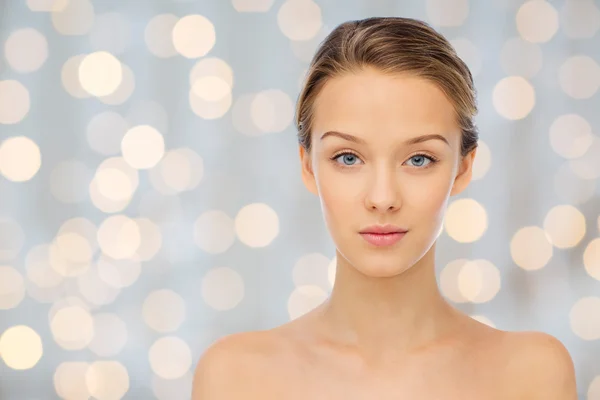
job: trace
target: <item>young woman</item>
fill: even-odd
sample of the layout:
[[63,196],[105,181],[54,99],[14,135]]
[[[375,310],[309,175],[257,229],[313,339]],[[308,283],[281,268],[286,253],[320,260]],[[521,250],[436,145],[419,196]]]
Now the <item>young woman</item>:
[[322,43],[313,59],[298,100],[296,116],[303,181],[308,190],[319,197],[325,221],[336,246],[337,265],[335,283],[329,298],[321,305],[301,317],[270,330],[231,334],[217,341],[204,352],[195,369],[193,400],[248,399],[429,399],[460,400],[479,399],[576,400],[575,370],[569,353],[557,338],[542,332],[513,332],[498,330],[481,323],[449,304],[438,290],[435,273],[435,245],[441,229],[449,197],[461,193],[469,184],[479,136],[473,120],[477,111],[475,90],[469,69],[444,37],[420,20],[390,17],[346,22],[335,28]]

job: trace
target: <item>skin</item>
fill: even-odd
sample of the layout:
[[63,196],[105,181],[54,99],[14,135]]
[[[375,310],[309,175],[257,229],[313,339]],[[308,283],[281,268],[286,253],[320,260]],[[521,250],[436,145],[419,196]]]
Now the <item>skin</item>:
[[[307,189],[319,197],[326,225],[336,245],[337,267],[334,287],[327,301],[301,317],[270,330],[229,335],[211,346],[199,362],[195,373],[193,399],[277,398],[296,399],[482,399],[576,399],[574,369],[569,353],[557,339],[542,332],[506,332],[480,323],[449,304],[440,293],[435,278],[435,243],[440,233],[449,198],[462,192],[470,182],[476,150],[463,157],[459,153],[461,134],[452,103],[434,83],[407,74],[385,75],[371,68],[329,80],[316,99],[310,154],[299,147],[303,181]],[[358,232],[369,225],[392,223],[409,230],[403,239],[389,247],[373,247]],[[439,134],[448,141],[430,140],[407,146],[406,140],[426,134]],[[331,135],[321,140],[322,135],[331,130],[352,135],[363,142],[358,143]]]

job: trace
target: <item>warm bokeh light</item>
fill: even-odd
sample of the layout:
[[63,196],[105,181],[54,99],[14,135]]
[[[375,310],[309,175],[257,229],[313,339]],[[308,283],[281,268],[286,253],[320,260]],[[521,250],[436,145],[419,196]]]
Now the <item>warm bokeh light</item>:
[[586,152],[580,157],[569,160],[569,165],[571,169],[580,179],[591,180],[600,178],[600,157],[597,155],[600,154],[600,136],[593,135],[592,142]]
[[129,129],[123,138],[121,144],[121,150],[125,161],[132,167],[138,169],[148,169],[154,167],[164,155],[165,148],[164,139],[160,132],[150,125],[138,125]]
[[158,332],[164,333],[173,332],[178,329],[185,319],[186,313],[186,308],[184,300],[180,295],[173,291],[168,289],[162,289],[151,292],[144,301],[142,309],[142,314],[144,321],[149,327]]
[[86,134],[87,141],[89,145],[93,150],[102,155],[115,155],[119,153],[121,149],[121,142],[126,133],[130,128],[129,124],[123,116],[114,111],[104,111],[94,116],[87,125]]
[[110,95],[118,88],[122,81],[123,77],[123,69],[119,60],[110,53],[103,51],[99,51],[90,54],[83,57],[79,64],[78,71],[78,76],[81,87],[90,94],[97,97]]
[[161,58],[168,58],[177,55],[177,51],[174,46],[172,38],[172,32],[174,27],[179,20],[178,16],[171,14],[159,14],[150,19],[145,28],[144,33],[144,39],[149,51],[154,55]]
[[469,0],[426,0],[426,8],[428,19],[434,26],[445,27],[457,27],[462,25],[467,20],[469,13]]
[[588,99],[596,94],[600,87],[600,65],[590,56],[581,54],[568,57],[560,66],[558,70],[558,78],[560,86],[565,94],[573,98],[578,99]]
[[492,163],[492,154],[490,149],[486,142],[479,138],[476,156],[472,168],[472,180],[474,181],[482,179],[486,175],[490,168]]
[[294,104],[287,94],[279,90],[267,90],[259,93],[254,97],[250,106],[250,113],[255,126],[265,133],[280,132],[284,131],[291,123],[294,115]]
[[32,139],[22,136],[19,136],[6,139],[0,143],[0,174],[6,178],[14,182],[24,182],[33,178],[38,172],[42,163],[42,159],[40,150],[38,146]]
[[587,273],[593,278],[600,281],[600,238],[596,238],[591,240],[585,248],[583,255],[583,261],[584,267]]
[[212,308],[221,311],[230,310],[236,307],[242,300],[245,294],[245,287],[243,279],[237,271],[227,267],[217,267],[209,270],[204,276],[201,283],[202,299]]
[[263,203],[252,203],[241,208],[235,218],[235,231],[237,236],[241,242],[250,247],[264,247],[270,244],[279,234],[279,219],[277,213],[270,207]]
[[103,254],[99,258],[96,264],[99,278],[105,283],[114,288],[119,289],[131,286],[137,281],[141,273],[141,262],[136,260],[121,259],[119,260],[113,259]]
[[327,292],[331,287],[330,282],[330,275],[329,267],[331,260],[321,253],[309,253],[297,260],[293,267],[292,274],[294,286],[315,285],[320,287]]
[[235,240],[234,220],[224,212],[220,210],[209,210],[204,212],[195,220],[193,232],[194,241],[199,248],[210,254],[219,254],[224,252],[231,247]]
[[569,314],[570,325],[573,333],[582,339],[590,341],[600,339],[600,313],[597,311],[600,310],[600,297],[589,296],[579,299],[573,306]]
[[449,204],[444,219],[444,226],[448,235],[455,240],[462,243],[469,243],[480,239],[488,227],[488,222],[487,213],[484,207],[474,199],[466,198],[456,200]]
[[63,65],[61,71],[61,80],[63,88],[73,97],[79,99],[87,98],[91,96],[86,90],[84,90],[79,79],[79,67],[82,60],[88,55],[84,54],[77,54],[79,55],[72,56],[67,59]]
[[526,270],[537,270],[542,268],[551,260],[553,253],[553,248],[550,235],[542,228],[535,226],[526,226],[519,229],[512,237],[510,245],[510,250],[513,261],[520,267]]
[[94,336],[93,321],[92,317],[87,310],[79,306],[74,305],[61,308],[51,317],[50,327],[53,337],[57,344],[64,349],[69,350],[80,350],[88,346]]
[[24,28],[13,31],[6,40],[4,47],[5,57],[10,67],[16,71],[22,73],[29,73],[38,70],[45,62],[48,56],[48,44],[44,35],[37,30],[32,28]]
[[494,87],[493,94],[493,105],[497,112],[503,117],[509,120],[519,120],[528,116],[535,106],[536,100],[535,89],[526,79],[521,76],[512,76],[501,79]]
[[86,373],[89,367],[89,363],[78,361],[67,361],[59,363],[55,371],[53,377],[54,388],[57,395],[64,399],[89,399],[91,395],[87,387],[85,380]]
[[95,14],[94,13],[94,7],[91,0],[57,0],[60,2],[67,2],[63,7],[57,7],[52,10],[51,17],[52,23],[56,31],[62,35],[75,36],[84,35],[89,33],[94,23]]
[[134,91],[136,85],[135,80],[135,76],[132,69],[127,65],[121,63],[122,73],[122,78],[117,88],[111,93],[105,96],[98,97],[102,103],[109,105],[119,105],[124,103],[130,98]]
[[555,152],[565,158],[571,159],[580,157],[587,152],[593,141],[592,127],[589,122],[580,115],[571,113],[572,114],[564,114],[556,118],[550,127],[550,144]]
[[320,287],[315,285],[303,285],[295,288],[290,295],[287,302],[287,307],[289,320],[295,320],[321,304],[325,301],[328,295],[327,291]]
[[318,33],[322,26],[322,14],[320,6],[311,0],[286,0],[280,7],[277,13],[277,23],[279,28],[286,37],[291,40],[302,41],[311,39]]
[[531,0],[525,2],[520,6],[516,15],[516,21],[517,29],[522,38],[533,43],[543,43],[547,42],[554,37],[558,29],[559,23],[558,13],[552,4],[544,0]]
[[109,360],[100,360],[90,364],[85,373],[85,381],[89,392],[95,399],[102,400],[122,399],[129,390],[130,386],[129,374],[126,368],[119,361]]
[[560,205],[554,207],[549,211],[544,219],[544,228],[548,234],[553,245],[558,248],[563,249],[573,247],[579,244],[585,235],[586,231],[586,225],[585,216],[578,209],[571,205]]
[[256,13],[265,12],[269,11],[273,4],[275,0],[231,0],[232,4],[234,8],[237,12],[246,12],[250,13],[254,12]]
[[573,39],[579,39],[592,38],[600,29],[600,6],[593,0],[565,0],[561,12],[561,27],[566,36]]
[[88,346],[91,351],[98,356],[103,357],[110,357],[115,356],[120,353],[125,346],[128,338],[127,328],[125,322],[115,314],[109,313],[100,313],[93,316],[93,325],[94,335],[92,340]]
[[475,303],[484,303],[493,299],[499,291],[501,287],[501,281],[500,274],[497,268],[488,260],[479,259],[463,263],[457,276],[457,283],[458,289],[463,297],[469,301]]
[[68,4],[69,0],[26,0],[27,6],[31,11],[36,12],[45,12],[60,11],[65,8]]
[[160,377],[166,379],[175,379],[179,378],[189,371],[192,366],[192,356],[191,351],[187,343],[178,337],[172,336],[168,336],[159,339],[154,342],[150,348],[148,356],[151,368],[154,373]]
[[0,124],[10,125],[19,123],[24,119],[29,112],[30,108],[30,95],[28,89],[20,82],[16,80],[0,80]]
[[97,239],[102,252],[109,257],[116,259],[125,259],[134,257],[141,243],[141,233],[138,224],[132,219],[124,215],[113,215],[105,219],[100,225],[98,230]]
[[174,47],[178,53],[187,58],[197,58],[205,56],[215,45],[216,39],[215,27],[211,21],[206,16],[196,14],[194,15],[188,15],[183,17],[176,22],[172,29],[172,38]]
[[0,336],[0,357],[8,367],[17,370],[27,370],[33,368],[40,360],[44,351],[42,341],[40,336],[35,330],[28,326],[24,325],[18,325],[7,328]]

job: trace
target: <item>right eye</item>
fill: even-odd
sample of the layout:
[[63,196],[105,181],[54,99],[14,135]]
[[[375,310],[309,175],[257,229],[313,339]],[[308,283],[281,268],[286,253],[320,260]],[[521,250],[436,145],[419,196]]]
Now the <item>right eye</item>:
[[[331,158],[339,164],[344,167],[348,167],[354,165],[356,160],[360,160],[358,156],[355,154],[351,152],[346,151],[346,152],[336,154],[336,155]],[[337,160],[340,160],[341,158],[342,162],[337,162]]]

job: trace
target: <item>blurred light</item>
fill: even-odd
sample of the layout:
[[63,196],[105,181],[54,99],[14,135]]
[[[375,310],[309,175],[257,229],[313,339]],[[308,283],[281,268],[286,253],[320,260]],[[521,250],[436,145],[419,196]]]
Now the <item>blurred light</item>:
[[458,55],[467,65],[473,77],[478,76],[481,71],[482,67],[482,58],[479,50],[475,44],[468,38],[461,37],[459,38],[455,38],[450,40],[450,42],[454,48]]
[[591,240],[584,250],[583,259],[584,268],[589,275],[596,280],[600,281],[600,237],[595,239]]
[[196,88],[192,87],[189,92],[188,99],[192,112],[202,118],[208,120],[217,119],[223,117],[230,108],[232,103],[232,96],[231,92],[227,92],[224,97],[216,101],[208,101],[198,96],[195,92]]
[[163,194],[170,195],[193,189],[198,186],[204,175],[204,166],[203,159],[196,153],[192,150],[187,148],[179,148],[167,152],[158,165],[149,171],[150,180],[155,189]]
[[88,347],[95,355],[102,357],[111,357],[120,353],[126,344],[128,335],[126,325],[117,315],[110,313],[100,313],[93,316],[94,336]]
[[154,342],[150,348],[148,356],[151,368],[154,373],[160,377],[166,379],[176,379],[181,377],[189,371],[192,366],[192,355],[188,344],[178,337],[172,336],[168,336],[159,339]]
[[266,133],[274,133],[283,132],[292,122],[294,114],[294,104],[288,95],[280,90],[274,89],[260,92],[255,96],[250,106],[251,110],[250,112],[254,123],[260,130]]
[[16,325],[6,329],[0,337],[0,354],[5,364],[10,368],[17,370],[25,370],[33,368],[39,361],[43,354],[43,348],[42,341],[38,333],[33,329],[25,325]]
[[87,98],[91,96],[81,85],[79,78],[79,67],[81,62],[86,56],[86,54],[80,54],[68,58],[61,70],[61,82],[66,91],[72,96],[78,99]]
[[0,261],[10,261],[15,259],[19,254],[25,242],[25,234],[19,223],[10,217],[0,216]]
[[597,311],[600,310],[600,298],[591,296],[579,299],[573,306],[569,314],[570,325],[573,332],[579,337],[584,340],[596,340],[600,339],[600,313]]
[[67,350],[80,350],[88,346],[94,336],[93,323],[92,317],[87,310],[79,306],[67,306],[59,309],[51,319],[50,327],[55,341],[61,347]]
[[447,208],[444,220],[444,226],[448,235],[458,242],[465,243],[475,242],[480,239],[488,227],[488,220],[487,213],[484,207],[474,199],[466,198],[453,201]]
[[294,288],[287,301],[288,316],[290,321],[298,318],[312,310],[321,304],[327,299],[328,293],[320,287],[315,285],[305,285]]
[[29,92],[25,86],[18,81],[14,80],[0,80],[0,124],[5,124],[7,125],[16,124],[22,121],[28,113],[30,109],[30,97]]
[[185,320],[186,314],[186,308],[184,299],[177,293],[169,289],[160,289],[152,292],[145,298],[142,308],[142,314],[144,321],[149,327],[158,332],[163,333],[173,332],[177,330]]
[[74,361],[68,361],[59,363],[53,376],[54,387],[57,395],[63,399],[76,400],[89,399],[91,395],[88,390],[85,381],[85,375],[88,369],[89,365],[87,362]]
[[228,83],[219,77],[213,76],[204,76],[196,79],[192,87],[192,91],[194,95],[199,97],[199,98],[208,102],[216,102],[230,95],[231,88]]
[[61,202],[70,204],[75,203],[79,203],[87,199],[88,195],[87,188],[92,177],[92,172],[84,163],[77,160],[66,160],[57,164],[53,169],[50,175],[50,190],[53,196]]
[[9,65],[16,71],[22,73],[27,73],[35,71],[42,67],[48,56],[48,44],[45,36],[35,29],[31,28],[23,28],[12,32],[6,40],[4,45],[5,57]]
[[320,6],[311,0],[286,0],[279,9],[277,15],[277,23],[279,28],[286,37],[291,40],[302,41],[310,39],[317,35],[322,26],[322,15]]
[[561,26],[563,31],[567,37],[574,39],[592,38],[600,29],[600,10],[593,0],[566,0],[561,10]]
[[328,265],[327,272],[328,276],[328,280],[330,288],[329,289],[333,288],[335,281],[336,272],[337,268],[337,256],[334,256],[333,258]]
[[118,105],[122,104],[128,100],[132,94],[135,88],[135,77],[133,72],[130,67],[124,64],[121,64],[122,70],[122,78],[120,83],[116,90],[107,96],[102,96],[98,98],[102,103],[110,105]]
[[89,145],[93,150],[102,155],[114,155],[120,152],[120,148],[122,139],[129,128],[129,123],[119,113],[112,111],[104,111],[94,116],[87,125],[86,136]]
[[255,94],[241,94],[236,97],[236,101],[233,107],[231,115],[234,128],[241,133],[248,136],[258,136],[263,135],[267,132],[262,131],[255,123],[253,114],[252,113],[253,104],[256,96]]
[[427,6],[427,15],[430,22],[434,25],[442,27],[457,27],[463,25],[467,19],[469,14],[469,4],[468,0],[427,0],[426,4]]
[[478,144],[476,156],[472,168],[472,181],[483,179],[482,178],[486,175],[489,170],[491,166],[492,161],[492,157],[490,149],[488,145],[482,139],[478,139]]
[[31,139],[24,136],[9,137],[0,143],[0,173],[9,180],[15,182],[24,182],[33,178],[37,173],[41,166],[41,154],[38,145]]
[[559,205],[552,208],[547,214],[544,219],[544,228],[549,235],[552,243],[555,247],[562,249],[574,247],[578,245],[585,235],[586,231],[586,225],[585,216],[578,209],[571,205]]
[[171,400],[175,398],[179,398],[186,399],[192,391],[193,378],[193,374],[188,371],[182,377],[175,379],[165,379],[155,375],[152,378],[152,389],[155,396],[160,400]]
[[117,260],[111,258],[103,254],[98,260],[96,265],[99,278],[105,283],[114,288],[120,289],[130,286],[137,281],[141,273],[141,262],[136,260],[129,260],[125,259]]
[[463,266],[470,262],[468,259],[458,259],[450,262],[444,266],[440,273],[439,279],[441,292],[446,298],[455,303],[465,303],[469,301],[464,295],[459,286],[459,276],[461,273]]
[[93,255],[92,246],[86,238],[75,232],[66,232],[68,233],[58,234],[54,241],[57,251],[59,251],[62,258],[71,263],[90,263]]
[[156,56],[162,58],[168,58],[177,55],[177,51],[174,46],[172,39],[172,32],[175,25],[179,20],[179,18],[172,14],[161,14],[153,17],[146,26],[144,32],[144,38],[146,45],[151,53]]
[[245,294],[244,282],[239,273],[232,269],[227,267],[216,267],[209,270],[203,277],[201,285],[202,299],[212,308],[219,311],[231,310],[236,307],[242,300]]
[[[119,171],[126,175],[130,183],[129,185],[113,186],[108,181],[106,185],[100,185],[95,175],[89,186],[91,201],[97,208],[104,212],[109,213],[120,212],[129,204],[139,184],[138,171],[125,162],[124,158],[118,157],[111,157],[103,161],[98,167],[96,172],[106,169],[110,170],[114,169]],[[124,200],[111,200],[111,198],[121,198]],[[127,190],[127,192],[118,192],[121,190]],[[107,192],[110,197],[107,197]]]
[[213,23],[207,18],[201,15],[187,15],[177,21],[172,30],[172,38],[174,47],[178,53],[187,58],[197,58],[205,56],[215,45],[216,37],[215,29]]
[[560,86],[565,93],[569,96],[576,99],[588,99],[595,95],[600,87],[600,67],[594,59],[586,55],[576,55],[570,57],[559,67],[558,76]]
[[0,310],[6,310],[16,308],[24,298],[25,294],[25,289],[23,276],[13,267],[0,265]]
[[496,328],[496,325],[488,318],[484,316],[480,315],[471,315],[470,317],[477,321],[489,326],[493,328]]
[[84,35],[89,33],[94,23],[94,8],[90,0],[66,0],[66,7],[59,7],[55,10],[53,10],[51,15],[52,23],[57,32],[64,35]]
[[90,394],[97,400],[110,400],[123,398],[130,388],[129,375],[127,369],[118,361],[102,360],[91,363],[86,371],[85,377],[85,381]]
[[138,169],[148,169],[153,167],[160,161],[164,154],[165,146],[163,136],[156,129],[149,125],[138,125],[129,129],[123,138],[121,144],[121,150],[125,161],[132,167]]
[[594,400],[598,398],[600,398],[600,375],[596,375],[591,381],[587,391],[587,399],[590,400]]
[[279,219],[277,213],[270,207],[263,203],[252,203],[241,208],[235,218],[235,231],[237,236],[241,242],[250,247],[264,247],[269,245],[279,234]]
[[105,51],[98,51],[85,56],[81,61],[78,70],[78,75],[81,87],[93,96],[107,96],[115,92],[123,80],[123,69],[120,61],[111,54]]
[[98,230],[98,242],[103,253],[112,258],[117,259],[133,258],[139,247],[141,242],[141,233],[138,224],[130,218],[124,215],[115,215],[107,218],[102,222]]
[[552,147],[555,152],[565,158],[570,159],[581,157],[588,150],[592,143],[593,139],[592,128],[588,121],[579,115],[571,113],[572,114],[564,114],[556,118],[550,127],[550,142]]
[[93,265],[82,274],[77,277],[77,287],[80,295],[91,304],[98,307],[113,303],[114,301],[120,293],[120,289],[110,285],[100,278],[98,269],[96,265]]
[[65,8],[68,4],[69,0],[26,0],[27,6],[31,11],[38,12],[45,12],[60,11]]
[[234,8],[237,12],[254,12],[256,13],[269,11],[273,4],[275,0],[231,0]]
[[549,261],[552,257],[553,253],[553,248],[550,236],[546,231],[539,227],[535,226],[527,226],[518,230],[512,237],[510,245],[510,249],[513,260],[518,266],[526,270],[537,270],[543,268]]
[[224,212],[219,210],[208,210],[201,214],[194,223],[193,234],[195,244],[204,251],[210,254],[219,254],[224,252],[231,247],[235,240],[234,220]]
[[314,285],[318,286],[327,291],[330,289],[328,270],[330,262],[329,258],[320,253],[309,253],[298,259],[294,265],[292,273],[294,286]]
[[535,43],[543,43],[547,42],[554,37],[558,29],[559,22],[558,17],[558,13],[554,7],[548,2],[544,0],[532,0],[524,3],[519,9],[516,15],[517,30],[523,39]]
[[124,53],[130,45],[131,41],[131,27],[129,22],[123,14],[116,12],[107,12],[96,16],[89,37],[92,49],[98,51],[106,51],[116,55]]
[[502,79],[494,86],[493,93],[493,105],[497,112],[503,117],[509,120],[519,120],[528,116],[535,105],[536,101],[535,91],[532,85],[524,78],[520,76],[511,76]]
[[503,45],[500,56],[503,69],[506,74],[514,76],[521,76],[527,78],[531,78],[539,72],[543,64],[543,54],[540,46],[534,43],[528,42],[518,37],[514,37],[507,40]]
[[484,303],[493,299],[499,291],[501,287],[501,281],[500,274],[496,266],[489,261],[482,259],[465,262],[461,267],[457,277],[457,282],[458,288],[464,298],[473,303]]

